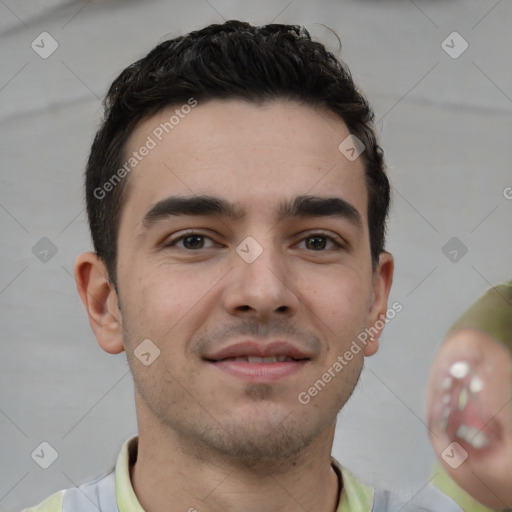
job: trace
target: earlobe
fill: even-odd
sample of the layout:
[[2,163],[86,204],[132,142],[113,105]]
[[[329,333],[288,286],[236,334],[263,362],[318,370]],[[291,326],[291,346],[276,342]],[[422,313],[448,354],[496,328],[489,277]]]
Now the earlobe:
[[364,355],[367,357],[374,355],[378,350],[379,346],[379,338],[377,337],[369,337],[365,346],[364,351]]
[[75,262],[75,279],[79,295],[86,309],[91,327],[101,348],[110,354],[117,354],[124,350],[122,331],[122,319],[118,304],[118,298],[114,286],[110,283],[104,262],[93,252],[87,252],[80,255]]
[[383,251],[379,257],[379,262],[374,272],[373,281],[373,298],[369,312],[369,332],[371,333],[364,351],[365,356],[370,356],[376,353],[379,347],[379,337],[385,325],[385,321],[387,313],[387,303],[393,279],[394,265],[394,261],[393,257],[390,253]]

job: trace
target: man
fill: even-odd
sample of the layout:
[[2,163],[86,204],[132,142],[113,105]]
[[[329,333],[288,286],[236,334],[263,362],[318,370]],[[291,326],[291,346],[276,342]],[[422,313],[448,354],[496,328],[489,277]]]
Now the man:
[[106,99],[106,118],[94,141],[86,172],[87,207],[95,252],[80,255],[74,268],[78,289],[100,347],[111,354],[125,351],[133,374],[139,434],[125,442],[114,471],[78,489],[58,492],[33,511],[115,511],[316,511],[461,510],[435,489],[423,494],[423,507],[403,504],[394,495],[365,486],[330,457],[337,415],[354,390],[366,357],[375,353],[386,315],[393,272],[393,257],[383,248],[390,187],[372,124],[373,115],[363,96],[356,90],[347,68],[298,26],[270,25],[259,28],[231,20],[163,43],[125,70],[113,83]]

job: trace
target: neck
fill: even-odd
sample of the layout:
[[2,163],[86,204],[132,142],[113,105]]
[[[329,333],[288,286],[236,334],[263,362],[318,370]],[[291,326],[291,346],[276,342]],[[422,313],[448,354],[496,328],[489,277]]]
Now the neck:
[[167,512],[173,510],[213,512],[242,510],[246,512],[260,512],[264,510],[271,512],[295,512],[299,510],[314,510],[320,512],[335,512],[340,494],[338,477],[331,464],[331,451],[335,425],[330,427],[306,449],[289,460],[267,461],[259,467],[247,467],[237,461],[226,459],[225,455],[210,453],[206,450],[197,450],[197,444],[189,443],[174,432],[162,431],[162,424],[145,430],[139,422],[139,436],[137,460],[131,471],[132,485],[139,501],[146,512]]

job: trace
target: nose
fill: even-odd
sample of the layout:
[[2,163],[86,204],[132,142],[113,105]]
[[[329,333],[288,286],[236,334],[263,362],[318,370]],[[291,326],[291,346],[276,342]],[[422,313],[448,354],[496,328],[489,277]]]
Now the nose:
[[[300,301],[296,292],[297,281],[287,269],[282,254],[268,243],[264,246],[257,244],[263,251],[253,260],[245,257],[243,252],[234,253],[234,268],[228,275],[229,282],[224,291],[222,300],[224,309],[231,315],[245,318],[250,317],[257,318],[261,320],[270,320],[274,316],[289,317],[295,315],[299,309]],[[250,250],[256,250],[252,246]]]

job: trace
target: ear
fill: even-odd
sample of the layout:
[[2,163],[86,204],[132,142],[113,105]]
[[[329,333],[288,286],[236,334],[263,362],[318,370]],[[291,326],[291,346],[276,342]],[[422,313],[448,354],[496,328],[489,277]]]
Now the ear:
[[374,272],[373,279],[373,298],[370,306],[369,315],[369,331],[372,333],[366,346],[364,352],[365,356],[370,356],[376,353],[379,347],[379,338],[385,324],[387,309],[387,305],[393,277],[394,267],[394,261],[393,257],[390,253],[383,251],[379,257],[379,262]]
[[88,315],[90,324],[98,343],[102,349],[111,354],[117,354],[124,350],[122,331],[122,317],[119,307],[117,294],[114,287],[110,282],[104,262],[93,252],[87,252],[80,255],[75,262],[75,278],[78,292],[85,307]]

